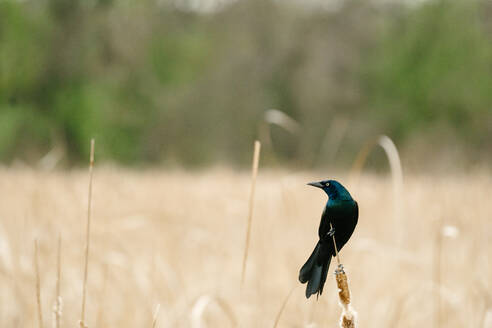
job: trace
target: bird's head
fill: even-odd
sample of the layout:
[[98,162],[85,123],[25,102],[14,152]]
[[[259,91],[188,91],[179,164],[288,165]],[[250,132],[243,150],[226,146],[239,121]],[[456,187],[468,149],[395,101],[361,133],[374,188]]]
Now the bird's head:
[[342,184],[335,180],[323,180],[323,181],[307,183],[309,185],[323,189],[329,197],[330,199],[335,200],[353,200],[350,194],[347,190]]

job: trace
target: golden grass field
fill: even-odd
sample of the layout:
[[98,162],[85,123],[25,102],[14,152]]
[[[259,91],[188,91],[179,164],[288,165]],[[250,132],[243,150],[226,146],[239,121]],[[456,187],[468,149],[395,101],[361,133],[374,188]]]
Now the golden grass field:
[[[279,321],[278,327],[337,327],[340,314],[332,263],[324,294],[319,298],[304,299],[304,287],[297,281],[298,271],[315,245],[319,220],[326,197],[320,190],[306,186],[306,182],[334,177],[344,183],[359,203],[360,211],[359,223],[353,237],[340,253],[347,273],[360,327],[492,327],[492,224],[492,178],[488,172],[453,175],[404,176],[401,203],[395,202],[390,175],[363,175],[356,181],[343,174],[259,170],[245,283],[241,290],[241,268],[245,242],[251,173],[220,168],[197,172],[147,170],[142,172],[106,167],[94,171],[90,254],[87,292],[86,323],[87,327],[152,327],[153,313],[159,303],[157,327],[272,327],[281,306],[289,293],[293,289]],[[34,266],[34,240],[38,239],[42,313],[45,327],[53,327],[53,307],[56,297],[57,245],[58,233],[62,236],[61,265],[62,327],[78,327],[81,307],[87,203],[88,171],[49,172],[2,168],[0,172],[0,327],[37,327],[36,278]]]

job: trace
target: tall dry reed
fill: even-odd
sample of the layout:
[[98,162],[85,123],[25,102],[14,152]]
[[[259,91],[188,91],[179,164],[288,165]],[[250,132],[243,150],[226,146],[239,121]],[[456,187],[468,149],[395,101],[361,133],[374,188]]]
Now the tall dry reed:
[[261,145],[259,141],[255,141],[254,146],[254,152],[252,164],[251,183],[251,187],[249,203],[248,216],[246,238],[242,265],[241,282],[241,286],[243,286],[245,277],[249,246],[250,240],[251,229],[253,214],[255,189],[259,163]]
[[43,317],[42,312],[41,291],[40,273],[39,269],[38,250],[38,242],[36,239],[34,242],[34,263],[36,279],[36,297],[38,314],[38,318],[39,328],[43,328]]
[[87,289],[88,267],[89,258],[90,238],[91,212],[92,198],[92,184],[93,178],[94,156],[95,140],[91,139],[90,157],[89,170],[89,176],[88,199],[87,215],[86,234],[85,255],[84,268],[84,272],[82,290],[82,295],[81,316],[79,324],[81,328],[87,327],[85,324],[85,315],[86,295]]
[[160,308],[160,304],[161,303],[157,304],[153,314],[152,327],[153,328],[154,328],[158,327],[157,322],[158,324],[158,319]]
[[61,327],[62,308],[61,285],[61,232],[58,237],[57,258],[57,266],[56,289],[56,296],[55,303],[53,307],[54,325],[57,328]]

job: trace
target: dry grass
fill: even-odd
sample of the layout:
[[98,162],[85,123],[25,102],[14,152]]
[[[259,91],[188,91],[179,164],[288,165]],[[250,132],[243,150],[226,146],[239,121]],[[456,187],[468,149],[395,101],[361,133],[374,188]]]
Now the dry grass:
[[[315,242],[318,224],[325,196],[317,190],[305,186],[306,182],[328,177],[337,177],[343,182],[349,181],[344,174],[271,172],[260,171],[256,186],[255,222],[252,226],[246,282],[240,296],[240,280],[251,178],[248,172],[238,173],[224,168],[198,173],[146,171],[138,172],[103,167],[95,172],[91,234],[90,274],[88,279],[85,324],[89,327],[152,327],[155,305],[160,303],[159,322],[160,327],[191,327],[193,306],[204,297],[214,300],[201,313],[201,327],[230,327],[234,319],[242,327],[272,327],[283,301],[297,280],[298,270]],[[435,292],[441,295],[440,315],[443,327],[483,327],[490,323],[492,284],[491,242],[492,233],[490,224],[492,179],[489,173],[475,173],[465,176],[406,176],[400,221],[395,232],[391,178],[362,175],[357,185],[347,185],[361,206],[359,224],[352,239],[341,252],[345,268],[350,276],[350,285],[360,327],[428,327],[435,314]],[[57,238],[59,230],[63,237],[61,295],[63,299],[63,327],[75,327],[80,317],[87,205],[87,171],[43,172],[0,168],[0,327],[38,327],[35,289],[36,277],[33,265],[33,239],[39,239],[38,257],[41,279],[41,304],[55,304],[57,276]],[[324,293],[317,303],[314,297],[307,301],[302,287],[294,288],[278,323],[278,327],[336,326],[340,313],[335,279],[330,272]],[[440,285],[435,284],[433,265],[436,235],[442,225],[458,227],[460,233],[454,238],[444,236],[441,242]],[[403,239],[397,243],[395,238],[403,231]]]
[[62,241],[61,239],[61,235],[59,234],[58,238],[56,267],[57,265],[56,282],[56,296],[53,307],[54,327],[57,328],[61,328],[62,309],[63,310],[62,306],[61,287],[61,245]]
[[246,235],[245,243],[243,260],[242,264],[241,281],[241,288],[244,284],[245,274],[249,248],[252,222],[254,205],[254,199],[256,182],[258,171],[261,145],[259,141],[255,141],[254,146],[254,152],[252,166],[252,178],[250,195],[249,202],[247,222]]
[[38,243],[36,239],[34,242],[34,270],[36,278],[36,298],[37,308],[38,320],[39,328],[43,328],[43,318],[42,313],[43,313],[42,309],[41,292],[40,271],[39,270],[38,249]]
[[95,140],[91,138],[91,145],[89,167],[89,176],[88,199],[87,215],[86,234],[85,252],[84,263],[84,273],[82,287],[82,296],[81,317],[79,322],[80,328],[88,328],[85,324],[85,310],[87,290],[88,268],[89,260],[91,223],[92,188],[93,176],[94,162]]

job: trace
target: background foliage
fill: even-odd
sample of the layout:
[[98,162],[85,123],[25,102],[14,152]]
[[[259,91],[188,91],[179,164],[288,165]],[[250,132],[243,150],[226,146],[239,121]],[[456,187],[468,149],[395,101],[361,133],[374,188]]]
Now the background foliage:
[[[359,1],[345,1],[340,7],[323,9],[290,2],[256,0],[238,1],[212,12],[204,13],[167,1],[71,0],[16,1],[0,0],[0,160],[7,163],[17,160],[35,163],[53,148],[61,150],[69,166],[87,158],[90,137],[97,137],[99,157],[126,164],[161,163],[193,166],[221,162],[249,164],[252,141],[256,138],[268,139],[264,123],[265,110],[272,108],[279,109],[298,121],[302,130],[293,136],[277,126],[269,130],[276,157],[268,147],[265,161],[275,164],[279,160],[304,166],[348,163],[368,140],[384,132],[394,139],[409,163],[454,161],[469,165],[489,159],[492,142],[492,5],[486,1],[426,1],[417,5],[375,4]],[[335,151],[339,145],[344,151]]]

